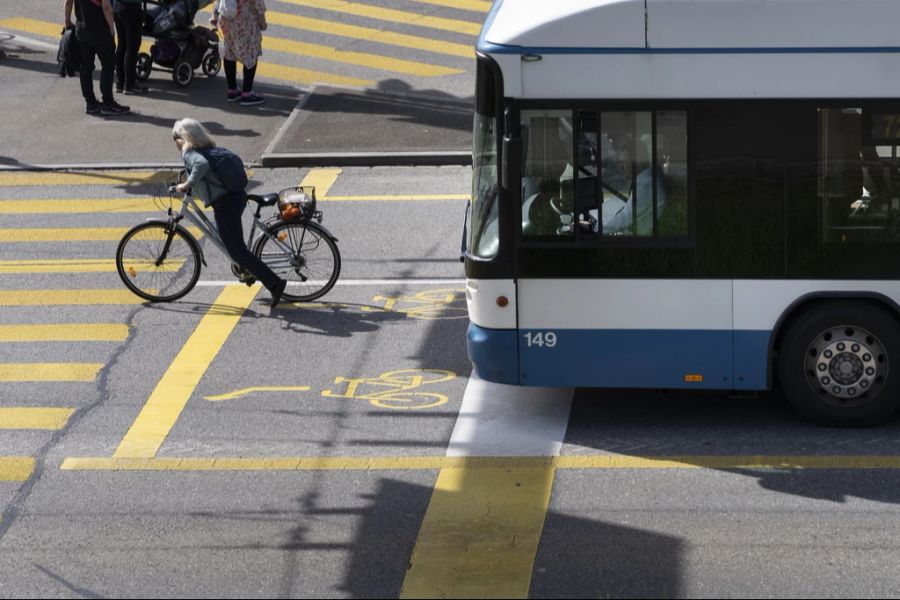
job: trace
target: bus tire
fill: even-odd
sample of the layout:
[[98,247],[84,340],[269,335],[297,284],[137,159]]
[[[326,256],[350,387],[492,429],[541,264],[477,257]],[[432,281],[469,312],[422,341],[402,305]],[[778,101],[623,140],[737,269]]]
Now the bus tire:
[[837,427],[846,426],[855,427],[871,425],[885,420],[900,408],[900,324],[894,315],[878,305],[847,300],[832,302],[815,308],[801,315],[791,324],[786,332],[778,354],[778,371],[782,389],[789,403],[802,415],[820,425]]

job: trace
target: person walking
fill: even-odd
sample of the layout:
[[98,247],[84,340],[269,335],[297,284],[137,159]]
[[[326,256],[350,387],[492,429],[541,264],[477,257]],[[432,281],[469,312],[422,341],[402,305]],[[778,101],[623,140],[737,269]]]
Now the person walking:
[[239,266],[248,271],[268,289],[271,295],[271,307],[279,303],[287,283],[248,249],[243,239],[242,215],[248,202],[246,191],[228,192],[204,155],[204,151],[217,145],[202,124],[193,119],[187,118],[175,122],[172,133],[176,146],[181,153],[188,176],[186,181],[176,186],[177,192],[184,193],[189,190],[203,201],[205,206],[212,206],[217,229],[230,256]]
[[138,94],[144,94],[148,91],[147,87],[137,83],[136,72],[137,59],[141,43],[141,37],[143,26],[143,11],[142,0],[116,0],[113,8],[115,25],[117,34],[116,61],[116,91],[127,95]]
[[[261,104],[266,101],[263,97],[253,92],[253,86],[258,58],[262,53],[262,32],[268,28],[265,17],[266,7],[264,0],[236,0],[237,10],[235,15],[226,17],[219,12],[221,0],[217,0],[210,21],[210,26],[221,29],[224,44],[223,61],[228,87],[227,102],[239,101],[242,106],[251,106]],[[238,91],[236,78],[237,62],[243,65],[242,91]]]
[[[65,0],[65,24],[67,28],[72,26],[72,15],[73,7],[76,16],[75,33],[79,44],[80,56],[80,80],[82,92],[86,105],[86,114],[100,114],[104,116],[117,116],[130,113],[130,109],[115,102],[113,95],[113,87],[115,48],[113,10],[109,0]],[[95,58],[99,58],[101,64],[100,87],[102,103],[97,100],[93,86],[93,72],[95,64]]]

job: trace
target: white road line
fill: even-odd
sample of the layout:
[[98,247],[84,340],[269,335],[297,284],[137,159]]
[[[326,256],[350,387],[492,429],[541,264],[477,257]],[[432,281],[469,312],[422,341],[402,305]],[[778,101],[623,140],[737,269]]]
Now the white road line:
[[447,451],[447,456],[559,456],[567,428],[574,388],[556,388],[524,387],[491,383],[482,380],[473,372],[469,379]]

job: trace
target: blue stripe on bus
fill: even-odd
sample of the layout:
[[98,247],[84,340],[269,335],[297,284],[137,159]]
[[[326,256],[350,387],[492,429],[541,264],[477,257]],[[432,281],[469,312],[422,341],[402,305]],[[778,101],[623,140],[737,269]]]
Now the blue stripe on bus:
[[847,54],[896,53],[900,52],[900,46],[856,47],[739,47],[732,48],[714,47],[679,48],[613,47],[528,47],[498,44],[487,42],[479,42],[476,49],[487,54],[514,54],[518,55],[535,54],[541,55],[570,54]]
[[503,330],[482,328],[470,322],[467,334],[467,345],[468,355],[474,366],[478,376],[487,381],[514,385],[519,384],[519,373],[517,341],[518,337],[517,330]]

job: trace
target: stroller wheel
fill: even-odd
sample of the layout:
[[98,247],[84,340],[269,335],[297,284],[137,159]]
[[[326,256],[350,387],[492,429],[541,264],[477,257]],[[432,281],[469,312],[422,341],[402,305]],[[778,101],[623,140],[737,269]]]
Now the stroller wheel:
[[176,63],[172,72],[173,80],[176,85],[180,87],[185,87],[190,84],[193,78],[193,69],[189,62],[183,60]]
[[144,81],[149,78],[152,68],[152,59],[149,54],[142,52],[137,56],[136,71],[136,78],[140,81]]
[[221,67],[221,61],[219,56],[216,52],[211,52],[204,57],[202,64],[202,69],[204,74],[209,77],[213,77],[217,75]]

